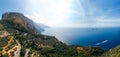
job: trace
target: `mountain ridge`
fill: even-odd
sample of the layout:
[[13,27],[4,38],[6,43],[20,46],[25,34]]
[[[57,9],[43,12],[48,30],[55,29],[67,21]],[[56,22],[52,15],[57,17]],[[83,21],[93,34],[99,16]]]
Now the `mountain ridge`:
[[37,24],[37,23],[34,22],[22,14],[21,13],[11,12],[7,12],[2,15],[2,20],[11,22],[17,24],[21,26],[25,29],[30,33],[42,33],[40,32],[44,30],[44,29],[39,27]]

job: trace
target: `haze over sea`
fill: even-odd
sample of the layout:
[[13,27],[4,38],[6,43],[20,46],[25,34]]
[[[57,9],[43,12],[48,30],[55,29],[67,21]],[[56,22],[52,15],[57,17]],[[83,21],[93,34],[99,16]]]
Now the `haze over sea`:
[[43,34],[51,35],[56,37],[61,41],[70,45],[74,45],[89,46],[87,45],[94,46],[99,46],[105,49],[109,49],[114,47],[118,45],[119,45],[120,41],[120,27],[110,27],[106,28],[49,28],[44,31]]

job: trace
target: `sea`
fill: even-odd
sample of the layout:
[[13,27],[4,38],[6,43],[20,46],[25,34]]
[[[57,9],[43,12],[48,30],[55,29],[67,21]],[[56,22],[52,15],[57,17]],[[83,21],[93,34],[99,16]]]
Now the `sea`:
[[49,28],[45,29],[45,31],[41,33],[44,34],[54,36],[59,40],[69,45],[73,45],[88,46],[98,46],[104,49],[107,49],[108,50],[115,47],[120,44],[120,27],[108,27],[104,28]]

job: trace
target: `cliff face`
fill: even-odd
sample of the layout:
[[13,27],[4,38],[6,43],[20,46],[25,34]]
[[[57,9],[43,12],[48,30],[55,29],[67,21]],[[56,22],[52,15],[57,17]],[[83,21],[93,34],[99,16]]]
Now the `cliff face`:
[[37,29],[35,24],[34,26],[35,23],[28,18],[26,17],[22,14],[21,13],[9,12],[10,13],[6,13],[2,15],[2,20],[0,20],[0,57],[108,57],[106,56],[110,57],[112,55],[114,57],[115,57],[114,55],[116,55],[116,57],[117,57],[120,56],[119,51],[120,48],[118,47],[107,52],[101,48],[99,47],[93,47],[89,46],[85,47],[79,46],[71,46],[67,45],[64,43],[63,43],[53,36],[43,35],[39,33],[41,32],[38,32],[38,27]]
[[[16,26],[18,25],[26,30],[27,32],[32,33],[39,33],[45,29],[41,28],[39,27],[41,26],[39,26],[34,22],[28,18],[23,15],[24,14],[13,12],[6,12],[8,13],[4,13],[2,16],[2,20],[7,21],[13,23],[14,27],[17,28]],[[18,29],[19,29],[19,28],[18,27]]]

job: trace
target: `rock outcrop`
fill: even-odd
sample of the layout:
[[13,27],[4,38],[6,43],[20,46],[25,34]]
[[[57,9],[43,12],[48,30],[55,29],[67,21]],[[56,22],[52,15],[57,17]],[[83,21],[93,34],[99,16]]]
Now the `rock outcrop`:
[[6,21],[11,22],[14,27],[18,29],[21,29],[16,27],[18,26],[25,29],[27,32],[32,33],[42,33],[40,32],[44,30],[44,29],[37,25],[38,24],[34,22],[22,14],[21,13],[11,12],[7,12],[2,15],[2,20]]

